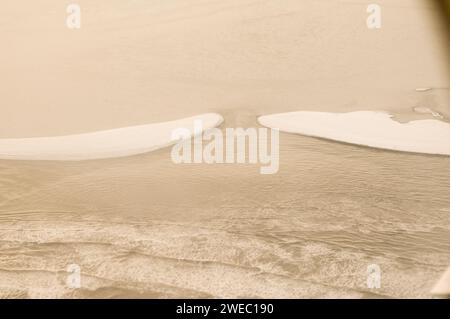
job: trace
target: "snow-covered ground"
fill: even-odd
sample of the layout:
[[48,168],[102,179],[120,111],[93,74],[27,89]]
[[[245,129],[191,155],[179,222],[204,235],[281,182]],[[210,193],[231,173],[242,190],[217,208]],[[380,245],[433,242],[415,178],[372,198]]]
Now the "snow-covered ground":
[[171,136],[172,131],[178,128],[186,128],[194,133],[194,124],[195,120],[200,120],[204,130],[220,125],[223,120],[221,115],[213,113],[208,113],[173,121],[134,126],[74,135],[50,137],[0,139],[0,159],[33,160],[84,160],[126,156],[143,153],[158,149],[169,145],[174,142]]
[[442,121],[429,119],[412,121],[407,123],[401,123],[394,121],[389,113],[372,111],[361,111],[345,113],[311,112],[302,111],[261,116],[258,120],[260,124],[272,128],[277,128],[284,132],[296,133],[338,141],[378,148],[400,151],[434,154],[450,155],[450,124]]

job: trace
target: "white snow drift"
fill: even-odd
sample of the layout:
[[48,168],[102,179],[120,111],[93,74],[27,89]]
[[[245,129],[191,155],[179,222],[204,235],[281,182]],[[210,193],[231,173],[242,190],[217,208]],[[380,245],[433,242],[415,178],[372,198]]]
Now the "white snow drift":
[[144,153],[168,146],[175,142],[171,135],[173,130],[180,128],[186,128],[194,133],[194,122],[200,119],[203,129],[205,130],[218,126],[222,123],[223,119],[221,115],[213,113],[208,113],[173,121],[134,126],[74,135],[50,137],[0,139],[0,159],[31,160],[85,160],[127,156]]
[[361,111],[346,113],[334,113],[301,111],[261,116],[258,120],[260,124],[271,128],[277,128],[282,131],[327,139],[372,147],[400,151],[433,154],[450,155],[450,124],[439,120],[428,119],[424,120],[417,120],[402,124],[393,120],[391,115],[385,112]]

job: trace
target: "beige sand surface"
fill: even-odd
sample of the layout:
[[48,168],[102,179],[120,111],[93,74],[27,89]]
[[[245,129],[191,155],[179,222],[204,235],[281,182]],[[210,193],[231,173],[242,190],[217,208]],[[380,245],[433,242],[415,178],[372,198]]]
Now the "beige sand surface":
[[[257,115],[287,111],[310,110],[314,111],[387,110],[408,118],[413,116],[413,108],[417,106],[429,107],[449,117],[448,92],[449,83],[448,48],[431,1],[415,0],[378,1],[383,9],[383,26],[379,31],[366,28],[366,6],[371,1],[311,0],[254,1],[249,0],[206,1],[202,0],[134,1],[130,3],[117,0],[78,1],[82,9],[82,28],[76,31],[66,28],[66,3],[54,0],[43,0],[36,4],[23,0],[3,1],[0,35],[4,44],[0,58],[1,75],[0,79],[2,115],[0,119],[0,137],[22,137],[72,134],[170,120],[208,112],[216,112],[233,117],[248,113]],[[420,87],[436,88],[428,92],[415,92]],[[414,118],[427,117],[419,113]]]
[[[174,165],[170,160],[170,148],[127,158],[77,162],[0,161],[0,297],[278,297],[297,298],[328,297],[431,297],[430,291],[450,263],[450,165],[448,157],[408,154],[363,148],[290,134],[280,134],[280,171],[277,175],[261,176],[257,165]],[[0,56],[0,138],[18,138],[75,134],[178,119],[212,111],[224,115],[224,127],[257,127],[256,116],[300,110],[339,112],[362,110],[387,110],[402,122],[414,119],[434,118],[431,112],[414,112],[425,108],[443,115],[444,122],[450,118],[449,91],[448,42],[435,18],[439,16],[429,0],[378,0],[383,9],[383,27],[378,30],[367,30],[367,0],[287,0],[273,1],[251,0],[81,0],[82,29],[70,30],[65,27],[65,2],[54,0],[33,1],[5,0],[0,3],[0,38],[3,43]],[[81,267],[82,289],[68,288],[66,266],[75,263]],[[367,266],[378,263],[382,271],[381,289],[367,288]]]

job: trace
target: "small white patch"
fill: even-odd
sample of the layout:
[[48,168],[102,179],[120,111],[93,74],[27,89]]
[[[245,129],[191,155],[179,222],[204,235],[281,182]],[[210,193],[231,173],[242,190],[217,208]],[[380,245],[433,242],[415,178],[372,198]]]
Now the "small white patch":
[[80,29],[81,27],[81,9],[79,5],[74,3],[67,5],[66,11],[69,15],[66,20],[66,24],[69,29]]
[[72,289],[79,289],[81,286],[81,267],[77,264],[71,264],[67,266],[67,272],[70,273],[67,277],[66,282],[67,286]]
[[372,289],[380,289],[381,287],[381,268],[378,264],[372,264],[367,267],[367,288]]
[[380,29],[382,25],[381,14],[381,7],[377,4],[370,4],[367,8],[367,13],[370,13],[369,17],[367,18],[366,22],[368,29]]

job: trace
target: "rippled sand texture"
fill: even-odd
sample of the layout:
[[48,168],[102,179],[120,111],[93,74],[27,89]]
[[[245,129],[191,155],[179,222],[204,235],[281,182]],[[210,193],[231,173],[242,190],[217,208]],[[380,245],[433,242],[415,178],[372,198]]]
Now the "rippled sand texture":
[[[79,162],[0,161],[0,297],[307,297],[430,297],[429,291],[450,264],[450,161],[448,157],[398,153],[372,149],[280,133],[280,172],[275,175],[259,175],[259,165],[174,165],[170,160],[170,148],[126,158]],[[432,114],[413,112],[416,107],[427,107],[449,121],[447,48],[443,46],[441,26],[432,22],[436,12],[429,1],[378,1],[384,9],[382,30],[372,31],[365,27],[367,1],[253,1],[249,0],[80,1],[83,12],[81,30],[71,31],[64,28],[65,4],[48,0],[33,4],[28,1],[6,1],[2,6],[0,35],[5,44],[1,53],[0,137],[7,138],[72,134],[175,119],[213,111],[224,115],[224,127],[257,126],[257,115],[304,110],[339,112],[355,110],[388,110],[400,120],[433,118]],[[367,266],[376,263],[382,268],[382,288],[375,290],[366,288]],[[70,289],[66,284],[66,265],[75,263],[81,267],[82,289]],[[415,88],[433,87],[425,92],[417,92]]]
[[[122,159],[71,164],[31,163],[1,163],[2,198],[0,226],[1,235],[0,284],[2,296],[57,297],[149,296],[160,297],[362,297],[374,294],[395,297],[427,297],[430,289],[449,263],[450,205],[448,194],[450,175],[448,158],[385,152],[282,134],[281,169],[278,175],[262,176],[254,166],[177,166],[167,161],[168,151]],[[65,289],[65,266],[72,263],[80,264],[82,271],[82,290]],[[383,272],[382,288],[374,292],[366,288],[366,267],[373,263],[380,264]]]

